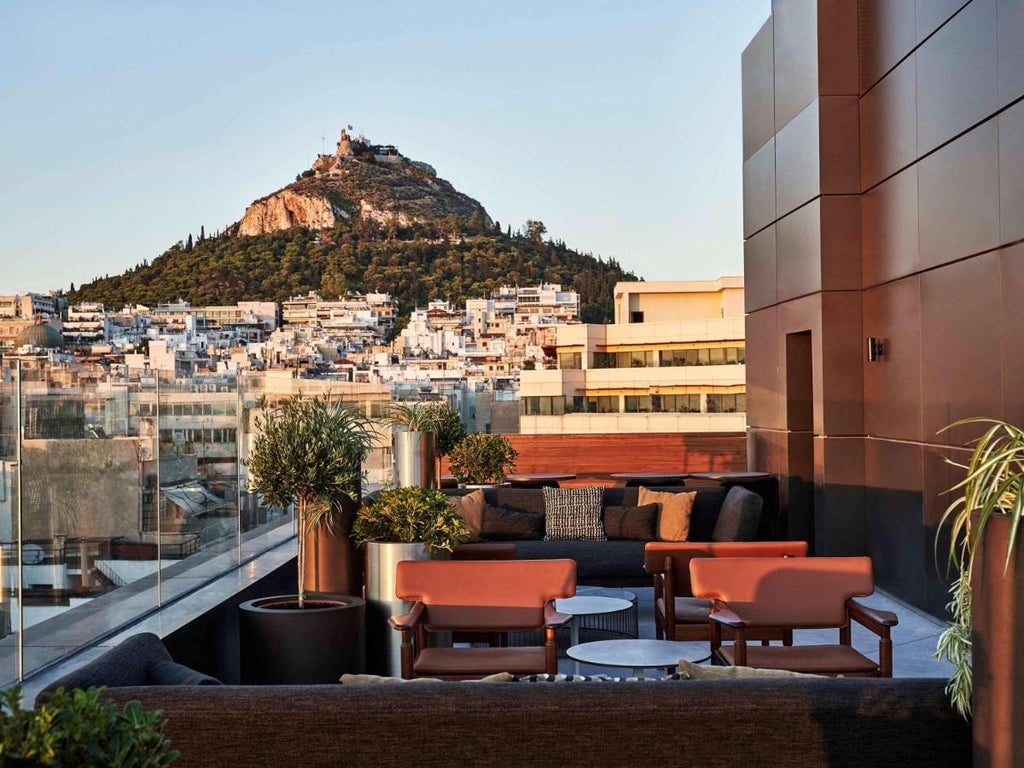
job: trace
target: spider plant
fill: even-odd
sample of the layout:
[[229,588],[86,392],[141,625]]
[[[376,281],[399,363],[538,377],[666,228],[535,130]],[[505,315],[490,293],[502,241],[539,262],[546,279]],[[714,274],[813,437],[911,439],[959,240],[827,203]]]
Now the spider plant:
[[[972,624],[971,575],[986,526],[995,514],[1011,516],[1010,531],[1004,563],[1004,573],[1008,568],[1015,550],[1021,519],[1024,514],[1024,430],[1002,420],[977,417],[958,421],[944,428],[941,432],[969,424],[989,424],[982,436],[972,442],[973,450],[967,465],[949,462],[967,471],[965,477],[949,490],[958,495],[944,512],[939,525],[939,533],[948,525],[950,536],[947,564],[957,570],[950,588],[951,600],[948,605],[951,616],[950,625],[940,636],[935,657],[948,660],[953,665],[953,672],[947,685],[947,692],[955,709],[966,718],[970,716],[973,685],[971,644]],[[935,545],[938,561],[939,542],[937,533]]]

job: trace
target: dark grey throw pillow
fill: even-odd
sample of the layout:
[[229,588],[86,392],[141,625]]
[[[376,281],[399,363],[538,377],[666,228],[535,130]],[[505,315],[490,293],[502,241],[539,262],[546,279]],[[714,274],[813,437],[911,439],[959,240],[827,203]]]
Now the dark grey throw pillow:
[[728,492],[722,504],[712,535],[712,542],[736,541],[754,541],[757,537],[763,504],[762,497],[740,486],[734,486]]
[[222,685],[220,680],[173,661],[155,661],[148,667],[150,685]]
[[483,540],[494,541],[541,540],[544,534],[544,515],[522,510],[515,510],[486,504],[484,507],[481,534]]
[[610,506],[605,508],[603,515],[604,532],[609,540],[625,540],[652,541],[656,540],[656,530],[659,508],[657,502],[641,506]]

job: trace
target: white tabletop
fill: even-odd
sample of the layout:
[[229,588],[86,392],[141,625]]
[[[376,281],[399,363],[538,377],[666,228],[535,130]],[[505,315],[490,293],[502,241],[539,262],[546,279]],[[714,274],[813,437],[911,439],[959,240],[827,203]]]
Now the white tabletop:
[[568,657],[579,662],[604,666],[632,668],[637,676],[642,675],[643,668],[676,667],[680,659],[700,654],[697,646],[690,642],[649,639],[613,639],[577,644],[567,650]]
[[630,600],[612,597],[584,595],[577,595],[572,597],[555,600],[555,607],[558,612],[575,616],[582,615],[590,615],[612,613],[618,611],[631,609],[632,605]]

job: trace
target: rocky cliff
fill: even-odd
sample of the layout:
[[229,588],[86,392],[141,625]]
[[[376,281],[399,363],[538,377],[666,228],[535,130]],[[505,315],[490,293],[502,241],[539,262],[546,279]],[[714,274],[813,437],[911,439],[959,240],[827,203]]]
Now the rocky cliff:
[[380,224],[406,226],[455,216],[482,225],[492,225],[491,220],[480,203],[455,189],[450,183],[438,177],[431,166],[403,157],[393,145],[374,145],[361,137],[353,138],[343,129],[334,154],[318,156],[311,168],[301,173],[295,182],[251,204],[238,224],[236,235],[251,236],[299,227],[314,229],[330,229],[341,219],[361,218],[373,220]]

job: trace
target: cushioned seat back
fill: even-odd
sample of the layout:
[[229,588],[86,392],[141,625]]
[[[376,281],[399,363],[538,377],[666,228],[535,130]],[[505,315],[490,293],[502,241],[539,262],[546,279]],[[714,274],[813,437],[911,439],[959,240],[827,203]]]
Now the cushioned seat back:
[[575,595],[576,579],[576,563],[566,559],[545,560],[475,561],[402,561],[397,565],[396,596],[403,600],[422,602],[425,606],[428,626],[440,628],[491,629],[521,627],[539,627],[544,623],[543,612],[546,601]]
[[691,584],[690,563],[694,558],[711,558],[715,557],[742,558],[765,557],[769,558],[790,557],[805,557],[807,553],[807,541],[782,541],[778,542],[648,542],[645,546],[645,569],[650,573],[665,573],[665,558],[672,558],[673,588],[675,596],[686,597],[693,595]]
[[839,627],[847,622],[846,602],[850,597],[870,595],[874,590],[871,561],[869,557],[817,557],[813,558],[704,558],[690,560],[690,571],[693,594],[698,597],[721,600],[734,607],[750,624],[794,627]]

